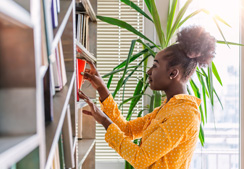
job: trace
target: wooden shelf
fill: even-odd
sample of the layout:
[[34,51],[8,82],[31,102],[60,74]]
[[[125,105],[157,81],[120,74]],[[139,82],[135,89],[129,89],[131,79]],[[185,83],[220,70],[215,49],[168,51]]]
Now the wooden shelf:
[[76,147],[77,145],[77,141],[78,141],[77,137],[73,137],[73,141],[72,154],[76,153],[75,152]]
[[75,78],[75,72],[68,72],[67,75],[67,84],[65,85],[61,91],[56,93],[53,99],[53,119],[54,119],[51,123],[46,126],[46,156],[47,160],[45,169],[46,168],[49,169],[51,165],[55,149],[55,147],[57,143],[61,132],[64,119],[66,111],[67,106],[69,102],[69,100],[73,86]]
[[20,160],[23,156],[23,155],[27,155],[29,153],[37,147],[39,143],[39,139],[38,135],[27,135],[23,136],[10,136],[0,137],[0,164],[1,168],[8,168],[15,163]]
[[66,25],[72,10],[73,5],[71,1],[65,1],[61,0],[60,3],[60,13],[58,15],[58,23],[59,23],[57,28],[55,28],[53,34],[54,38],[52,44],[52,51],[56,48],[59,40],[60,40]]
[[83,140],[78,140],[78,167],[82,166],[82,165],[86,159],[94,145],[95,145],[95,139],[81,139]]
[[91,4],[89,0],[79,0],[79,3],[80,1],[83,5],[87,13],[90,17],[91,21],[96,22],[96,15]]
[[83,57],[88,60],[92,62],[96,62],[97,60],[83,45],[79,42],[76,40],[75,39],[77,52],[79,52],[82,56]]
[[[24,27],[31,27],[32,29],[33,25],[31,19],[30,13],[27,12],[23,7],[19,6],[16,2],[7,0],[1,0],[0,3],[0,18],[5,18],[3,19],[14,24]],[[11,10],[9,10],[9,8],[11,5]]]
[[45,75],[48,68],[48,66],[41,66],[40,71],[40,72],[42,79]]

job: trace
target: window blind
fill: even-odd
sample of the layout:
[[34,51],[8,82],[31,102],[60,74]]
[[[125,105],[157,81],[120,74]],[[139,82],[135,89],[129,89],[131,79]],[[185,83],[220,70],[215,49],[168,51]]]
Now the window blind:
[[[114,67],[119,64],[127,58],[131,43],[132,39],[138,39],[138,36],[135,35],[124,29],[106,23],[98,20],[97,33],[97,68],[101,76],[112,71]],[[143,33],[143,17],[137,12],[133,9],[118,0],[98,0],[98,15],[104,16],[111,17],[122,20],[130,24],[139,31]],[[106,131],[104,129],[100,124],[96,124],[96,160],[105,160],[120,159],[121,157],[111,148],[108,145],[105,141],[104,136]],[[125,88],[125,92],[124,99],[132,97],[138,80],[142,77],[142,71],[137,71],[134,75],[127,83]],[[123,72],[114,75],[110,88],[110,93],[112,93],[115,89],[118,81],[121,77]],[[141,99],[132,115],[132,119],[135,119],[137,117],[137,113],[141,110],[143,105]],[[115,100],[119,106],[122,101],[122,94],[123,88],[116,94]],[[130,102],[124,105],[122,114],[126,117],[129,108]],[[143,9],[143,0],[130,0],[133,2]],[[134,54],[142,50],[141,45],[137,44],[135,47]],[[136,65],[140,62],[141,58],[139,58],[130,64],[132,65]],[[104,79],[107,84],[108,78]]]

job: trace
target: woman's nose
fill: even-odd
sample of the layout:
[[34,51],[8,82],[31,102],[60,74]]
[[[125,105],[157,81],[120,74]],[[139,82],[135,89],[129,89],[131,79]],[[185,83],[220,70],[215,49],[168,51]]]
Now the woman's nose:
[[151,75],[151,67],[147,72],[148,75]]

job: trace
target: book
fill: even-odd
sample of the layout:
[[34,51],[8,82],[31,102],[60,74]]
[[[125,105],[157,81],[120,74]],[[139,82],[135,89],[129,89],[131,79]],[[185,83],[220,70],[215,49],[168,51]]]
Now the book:
[[62,86],[64,86],[67,82],[67,78],[65,65],[63,51],[62,43],[61,39],[58,43],[58,47],[57,47],[60,65],[61,74],[62,82]]
[[52,22],[53,28],[56,28],[58,25],[58,21],[57,6],[57,0],[52,0],[51,5],[51,10]]
[[64,150],[65,164],[66,168],[73,168],[75,163],[74,162],[74,158],[72,149],[73,147],[73,142],[72,131],[72,127],[70,113],[70,107],[68,104],[67,108],[64,121],[63,124],[62,130],[63,136],[63,144]]
[[83,109],[82,108],[80,109],[78,109],[78,132],[77,137],[78,139],[82,139],[82,127],[83,129],[82,125],[82,121],[83,117],[82,119],[83,115],[82,111]]
[[[82,59],[78,59],[78,58],[76,59],[77,63],[76,61],[77,65],[77,70],[76,68],[77,72],[77,92],[79,92],[79,91],[81,88],[83,81],[83,75],[81,73],[85,71],[86,61]],[[77,101],[79,101],[79,96],[78,98],[77,96]],[[78,93],[77,94],[78,97]]]
[[50,76],[50,67],[48,67],[48,68],[45,75],[43,79],[44,97],[45,117],[45,122],[49,122],[53,120],[53,99],[51,91]]
[[63,141],[63,137],[62,133],[61,133],[58,143],[59,151],[60,165],[60,169],[65,169],[64,154]]
[[62,87],[62,82],[61,71],[59,58],[57,48],[56,47],[52,54],[51,56],[50,54],[51,65],[52,63],[52,69],[53,77],[54,81],[55,91],[59,91],[61,90],[63,86]]

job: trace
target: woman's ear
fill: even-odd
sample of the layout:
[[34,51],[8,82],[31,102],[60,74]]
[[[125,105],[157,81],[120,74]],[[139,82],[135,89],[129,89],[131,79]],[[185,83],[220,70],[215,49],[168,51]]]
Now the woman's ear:
[[170,72],[169,78],[171,79],[175,79],[179,74],[179,69],[177,68],[173,68]]

